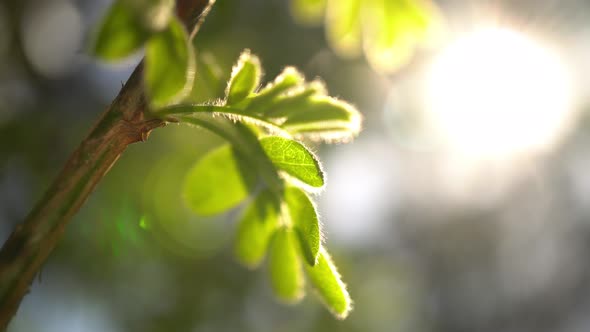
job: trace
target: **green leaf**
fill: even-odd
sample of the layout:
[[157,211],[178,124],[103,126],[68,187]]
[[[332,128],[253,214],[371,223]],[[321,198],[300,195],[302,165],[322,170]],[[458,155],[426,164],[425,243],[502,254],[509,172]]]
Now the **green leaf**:
[[375,0],[372,6],[366,6],[366,15],[372,19],[366,21],[363,28],[364,47],[367,59],[372,66],[377,69],[382,71],[391,72],[408,63],[413,55],[415,46],[420,41],[414,34],[415,26],[405,5],[406,0]]
[[276,167],[306,184],[318,188],[324,186],[324,175],[322,171],[318,160],[304,145],[296,141],[278,136],[269,136],[261,139],[260,143],[266,154]]
[[241,219],[238,228],[236,241],[234,249],[235,255],[239,262],[251,268],[257,267],[262,261],[267,250],[269,240],[272,233],[278,224],[279,207],[275,197],[270,191],[264,191],[258,195],[254,201],[249,205]]
[[280,95],[291,88],[299,86],[303,84],[305,79],[303,75],[293,67],[286,67],[275,79],[273,82],[269,83],[256,95],[248,99],[247,109],[260,113],[264,112],[268,107],[272,106]]
[[251,128],[241,123],[237,123],[225,117],[220,116],[214,117],[209,114],[203,113],[196,113],[189,116],[180,116],[179,119],[184,122],[193,124],[209,130],[230,142],[240,153],[256,171],[266,186],[277,195],[283,194],[283,180],[278,173],[275,167],[266,155],[259,142],[258,138]]
[[188,35],[183,24],[177,18],[173,18],[166,29],[153,35],[148,42],[146,46],[145,73],[145,82],[147,91],[152,107],[156,108],[160,108],[180,100],[190,91],[195,73],[195,62],[193,50],[189,42]]
[[347,57],[351,57],[359,55],[361,50],[361,23],[360,14],[362,11],[362,6],[363,0],[340,0],[336,1],[329,1],[326,12],[326,32],[328,41],[333,49],[341,56]]
[[302,252],[308,264],[312,266],[316,264],[318,255],[321,245],[321,235],[319,219],[314,205],[306,193],[296,187],[287,187],[284,194],[292,225],[296,231]]
[[250,167],[239,153],[229,145],[225,145],[210,152],[200,159],[189,172],[186,178],[183,192],[187,203],[197,214],[204,215],[211,215],[225,211],[235,206],[245,199],[253,188],[256,182],[256,173]]
[[282,94],[277,98],[272,106],[264,112],[264,115],[273,118],[282,118],[287,117],[307,107],[310,98],[314,96],[327,96],[327,91],[324,83],[318,80],[315,80],[302,86],[293,88]]
[[198,68],[198,75],[195,77],[191,91],[187,97],[187,101],[197,103],[206,103],[216,99],[220,94],[224,92],[227,86],[226,78],[223,67],[215,55],[209,51],[202,51],[200,52],[196,52],[196,68]]
[[140,19],[143,26],[150,30],[155,32],[165,29],[174,14],[175,6],[175,0],[118,0],[128,5],[129,7],[134,9]]
[[291,11],[296,21],[302,24],[313,25],[320,23],[323,17],[326,6],[327,0],[292,0],[290,3],[291,7]]
[[251,55],[249,51],[247,50],[241,54],[237,64],[233,68],[231,77],[226,92],[228,106],[229,105],[237,103],[248,97],[256,89],[260,83],[261,71],[260,61],[255,55]]
[[272,288],[276,296],[283,301],[290,303],[298,302],[304,295],[304,280],[300,262],[299,261],[293,237],[293,232],[285,227],[277,230],[272,237],[269,249],[269,270]]
[[140,49],[150,36],[150,32],[143,27],[137,18],[132,8],[121,2],[117,1],[113,3],[106,15],[103,19],[95,36],[91,51],[94,56],[106,61],[114,61],[123,59],[135,53]]
[[325,305],[337,318],[342,319],[346,318],[352,308],[352,302],[345,285],[342,281],[340,276],[329,254],[322,248],[320,251],[317,264],[314,266],[306,266],[306,271],[309,279]]
[[353,106],[345,102],[326,96],[311,96],[300,110],[292,110],[282,125],[283,128],[293,133],[316,133],[320,134],[324,131],[339,127],[342,131],[342,136],[356,136],[359,132],[361,128],[361,115]]

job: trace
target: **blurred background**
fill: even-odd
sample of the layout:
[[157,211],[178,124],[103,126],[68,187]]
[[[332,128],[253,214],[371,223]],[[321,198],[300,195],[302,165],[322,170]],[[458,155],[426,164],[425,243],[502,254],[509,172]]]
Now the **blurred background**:
[[[329,0],[325,22],[321,9],[306,11],[305,1],[270,0],[218,1],[195,41],[200,60],[192,100],[202,101],[220,97],[234,61],[245,47],[260,56],[269,80],[288,64],[300,68],[309,79],[319,76],[325,81],[331,94],[355,104],[364,116],[364,130],[353,143],[315,146],[328,174],[327,188],[317,197],[328,246],[348,286],[356,307],[347,320],[337,321],[309,294],[300,306],[279,305],[272,296],[264,267],[253,272],[239,266],[232,257],[231,243],[240,209],[207,220],[189,213],[180,195],[183,177],[194,161],[223,141],[204,130],[173,125],[154,131],[147,143],[131,145],[68,227],[64,239],[44,267],[8,331],[270,331],[577,332],[590,331],[590,194],[590,88],[590,25],[590,3],[585,0],[441,0],[431,4],[421,1],[419,11],[382,10],[377,0],[345,1]],[[111,2],[106,0],[1,0],[0,5],[0,241],[4,241],[14,226],[24,217],[128,77],[142,55],[115,66],[98,63],[84,53],[89,34]],[[410,22],[428,22],[417,34]],[[382,0],[385,5],[412,1]],[[346,14],[345,3],[358,4]],[[357,22],[360,27],[342,32]],[[339,21],[345,14],[349,23]]]

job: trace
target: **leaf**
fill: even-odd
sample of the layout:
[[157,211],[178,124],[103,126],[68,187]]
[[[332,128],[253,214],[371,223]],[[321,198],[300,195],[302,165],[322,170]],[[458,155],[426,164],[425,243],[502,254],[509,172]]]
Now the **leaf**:
[[148,42],[146,46],[145,73],[145,82],[147,91],[152,107],[156,108],[160,108],[182,99],[190,90],[195,73],[195,62],[193,50],[189,42],[188,35],[183,24],[177,18],[173,18],[166,29],[153,35]]
[[251,55],[248,50],[242,53],[238,61],[237,65],[233,68],[231,77],[226,92],[228,106],[229,105],[237,103],[248,97],[256,89],[260,83],[261,71],[260,61],[255,55]]
[[266,186],[278,196],[283,192],[283,184],[284,180],[280,177],[275,167],[266,155],[259,142],[258,138],[251,128],[241,123],[237,123],[225,117],[218,116],[214,117],[209,114],[201,113],[196,113],[189,116],[182,116],[178,118],[182,121],[193,124],[209,130],[230,142],[245,160],[254,168]]
[[256,174],[245,161],[243,157],[239,154],[229,145],[225,145],[210,152],[198,161],[188,173],[186,178],[183,192],[186,201],[190,208],[200,215],[211,215],[225,211],[235,206],[245,199],[253,188],[256,181]]
[[292,67],[286,67],[275,79],[273,82],[269,83],[256,95],[248,99],[247,109],[260,113],[261,113],[276,102],[276,99],[284,92],[291,88],[299,86],[303,84],[305,79],[301,73]]
[[175,0],[117,0],[123,2],[124,2],[134,9],[144,26],[152,31],[160,31],[166,28],[170,20],[174,16],[175,8]]
[[353,57],[359,55],[361,50],[361,22],[360,18],[361,6],[364,0],[338,0],[336,1],[329,1],[326,12],[326,30],[327,38],[331,46],[340,56],[347,57]]
[[298,302],[304,295],[304,281],[300,262],[299,261],[293,237],[293,232],[285,227],[282,227],[275,232],[271,240],[269,251],[269,270],[272,288],[276,296],[283,301],[290,303]]
[[314,205],[306,193],[296,187],[288,187],[285,191],[285,201],[287,205],[291,222],[296,231],[302,252],[308,264],[312,266],[316,264],[321,244],[321,235],[319,219]]
[[340,276],[329,254],[322,248],[320,251],[317,264],[314,266],[306,266],[306,271],[309,279],[325,305],[337,318],[342,319],[346,318],[352,308],[352,302],[345,285],[342,281]]
[[257,267],[263,259],[268,247],[268,243],[273,231],[278,226],[278,221],[279,207],[273,194],[267,190],[258,195],[254,201],[249,205],[241,219],[238,228],[236,241],[234,249],[235,255],[239,262],[251,268]]
[[411,19],[403,0],[375,0],[373,6],[366,6],[365,14],[367,18],[363,27],[364,49],[368,61],[375,69],[390,72],[394,71],[409,62],[414,52],[415,44],[421,41],[414,35],[415,25]]
[[269,136],[261,139],[260,143],[266,154],[277,168],[296,178],[304,183],[316,188],[324,186],[324,175],[322,171],[318,160],[307,148],[300,143],[296,141],[278,136]]
[[113,3],[106,15],[103,19],[97,32],[91,50],[92,54],[101,59],[107,61],[114,61],[123,59],[137,52],[150,37],[150,32],[144,29],[140,22],[137,18],[133,9],[119,1]]
[[359,133],[361,126],[361,115],[353,106],[345,102],[326,96],[311,96],[300,110],[293,110],[287,115],[286,120],[282,125],[283,128],[293,133],[311,133],[316,132],[320,133],[331,128],[341,128],[347,135],[355,136]]
[[288,116],[305,108],[311,97],[316,96],[327,96],[327,91],[324,83],[318,80],[315,80],[299,87],[293,88],[284,93],[277,98],[272,106],[264,112],[264,115],[273,118],[283,118]]
[[291,11],[296,21],[302,24],[313,25],[320,23],[323,17],[326,6],[327,0],[293,0],[290,2],[291,6]]

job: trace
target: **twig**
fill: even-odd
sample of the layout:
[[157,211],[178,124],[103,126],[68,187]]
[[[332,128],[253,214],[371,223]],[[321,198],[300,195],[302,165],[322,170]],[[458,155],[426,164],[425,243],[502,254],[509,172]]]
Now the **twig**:
[[[101,116],[87,137],[73,153],[56,179],[22,224],[16,226],[0,251],[0,330],[4,330],[18,309],[23,297],[28,293],[31,282],[61,238],[68,222],[84,203],[96,186],[130,144],[145,141],[152,130],[167,124],[164,120],[148,117],[142,85],[142,64],[140,63],[114,101]],[[191,39],[196,34],[204,18],[211,8],[214,0],[177,0],[177,13],[191,32]]]

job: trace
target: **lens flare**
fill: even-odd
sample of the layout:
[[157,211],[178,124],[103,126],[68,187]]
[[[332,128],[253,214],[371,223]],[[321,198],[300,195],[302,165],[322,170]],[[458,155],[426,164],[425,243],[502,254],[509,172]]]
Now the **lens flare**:
[[487,28],[457,40],[441,53],[430,68],[427,86],[427,111],[437,131],[444,139],[444,143],[454,151],[478,159],[502,159],[542,151],[554,144],[562,135],[573,116],[572,88],[568,72],[558,57],[526,36],[514,31],[498,28]]

